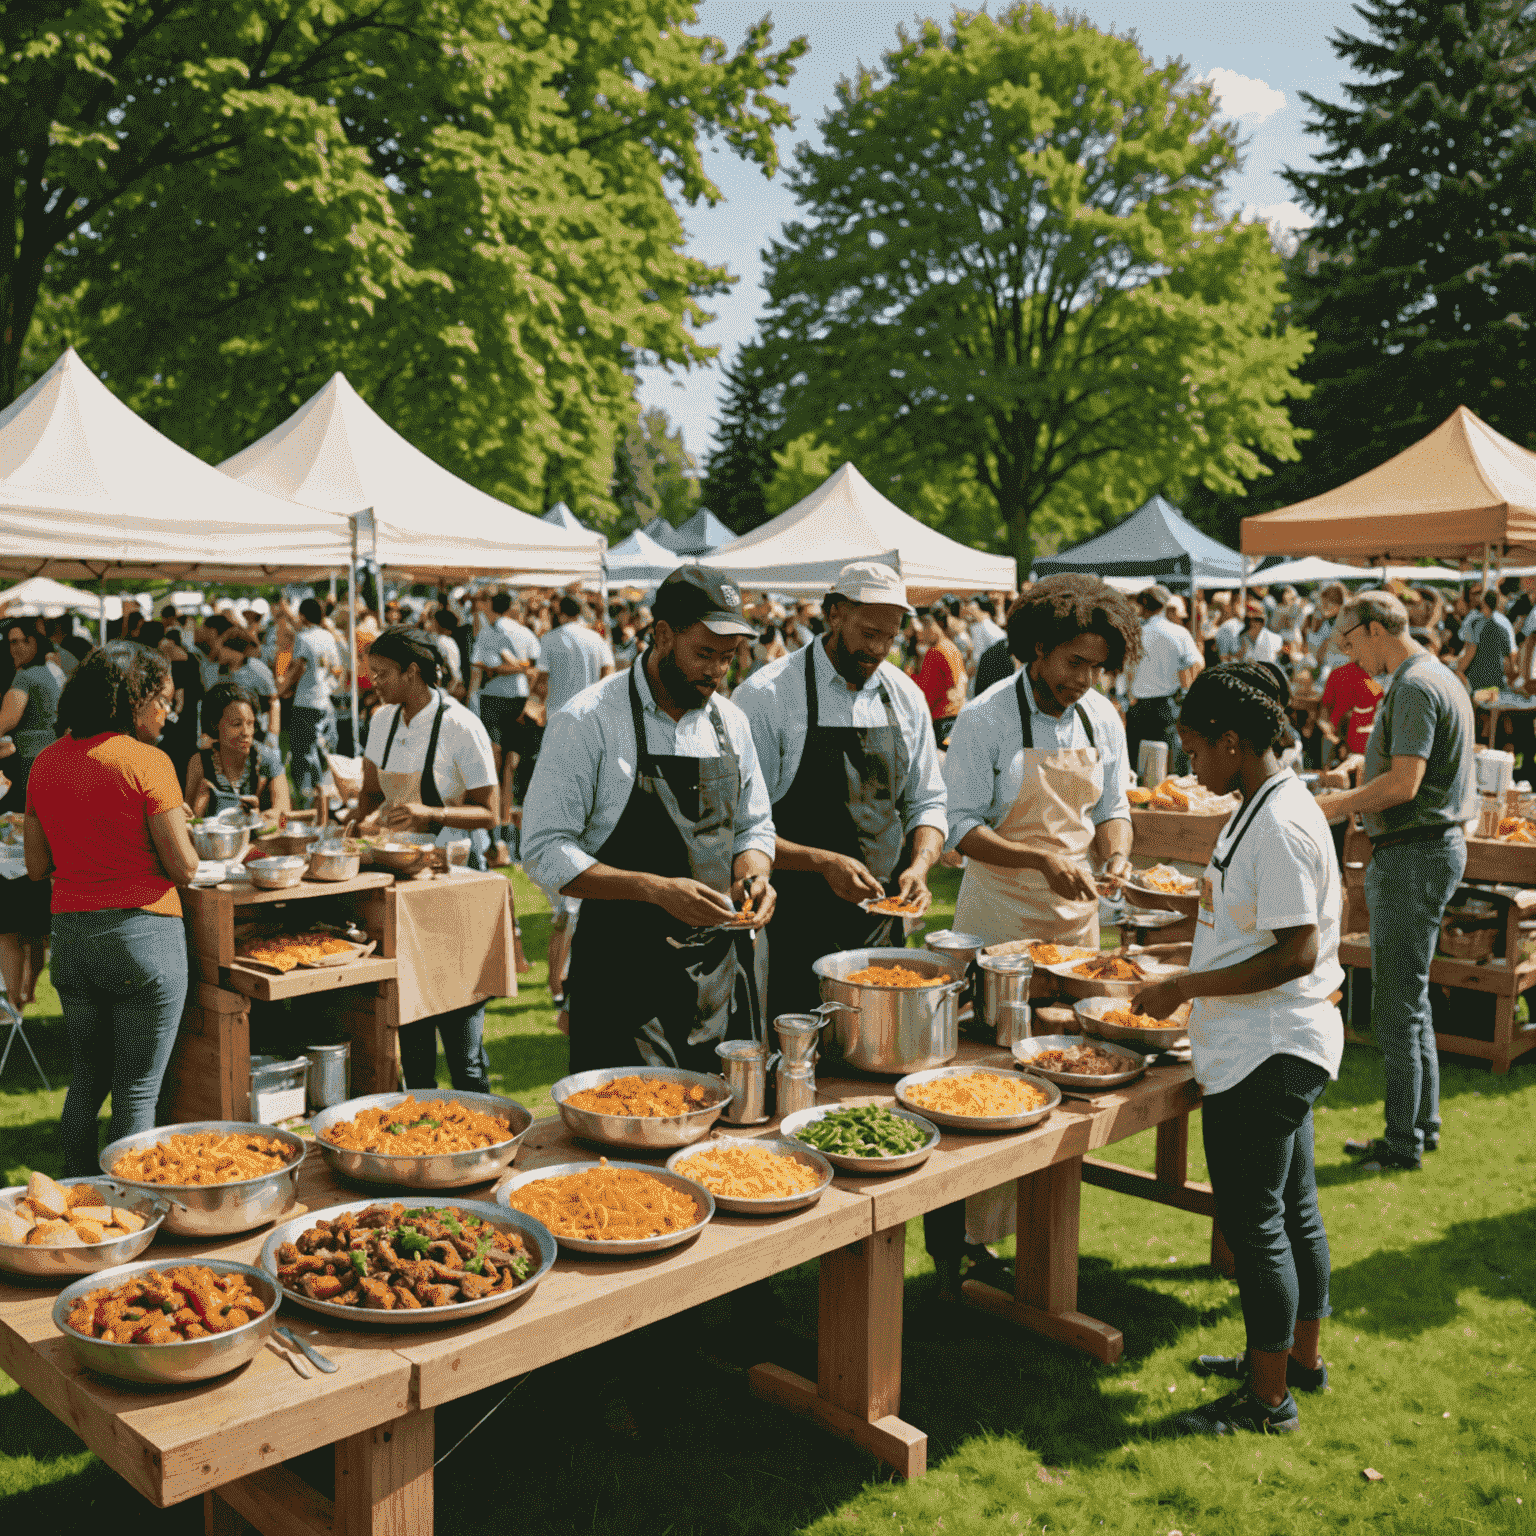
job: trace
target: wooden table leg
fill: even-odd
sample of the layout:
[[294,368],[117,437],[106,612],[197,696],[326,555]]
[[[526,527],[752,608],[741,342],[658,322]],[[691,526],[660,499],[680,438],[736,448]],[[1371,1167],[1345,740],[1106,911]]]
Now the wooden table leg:
[[905,1229],[900,1225],[820,1258],[817,1384],[770,1363],[756,1366],[748,1374],[753,1394],[796,1412],[811,1416],[827,1430],[869,1451],[904,1477],[918,1477],[926,1471],[927,1436],[895,1415],[900,1405]]
[[966,1300],[980,1308],[1043,1335],[1078,1348],[1106,1363],[1113,1363],[1123,1355],[1124,1339],[1121,1331],[1077,1311],[1077,1276],[1083,1159],[1079,1157],[1060,1162],[1018,1180],[1016,1237],[1015,1292],[1013,1296],[981,1281],[967,1279],[961,1287]]

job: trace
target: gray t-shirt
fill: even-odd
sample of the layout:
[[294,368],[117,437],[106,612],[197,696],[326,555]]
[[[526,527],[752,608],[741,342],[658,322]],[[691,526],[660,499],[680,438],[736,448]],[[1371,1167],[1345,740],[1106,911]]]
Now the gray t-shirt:
[[1362,817],[1371,838],[1419,827],[1461,824],[1475,813],[1473,750],[1474,718],[1469,696],[1455,673],[1426,653],[1408,657],[1394,673],[1378,712],[1365,752],[1365,782],[1386,773],[1394,756],[1425,758],[1425,774],[1416,798],[1408,803]]
[[339,669],[339,659],[330,634],[321,626],[310,626],[296,633],[293,645],[293,659],[305,663],[304,671],[294,691],[293,700],[295,706],[327,711],[331,709],[332,669]]
[[9,690],[27,695],[27,702],[17,725],[11,733],[20,760],[31,760],[54,741],[57,705],[61,690],[57,680],[45,664],[40,663],[17,670]]
[[595,631],[578,622],[565,622],[544,637],[540,645],[540,669],[548,674],[547,714],[552,715],[588,686],[600,680],[603,668],[615,666],[613,654],[605,642]]
[[1467,670],[1467,680],[1470,687],[1476,689],[1501,686],[1505,679],[1505,659],[1517,649],[1513,628],[1502,613],[1484,613],[1468,638],[1476,645],[1475,655]]

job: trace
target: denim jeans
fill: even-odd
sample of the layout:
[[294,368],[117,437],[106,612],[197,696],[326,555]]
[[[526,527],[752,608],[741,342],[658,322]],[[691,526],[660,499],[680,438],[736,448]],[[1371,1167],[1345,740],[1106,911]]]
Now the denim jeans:
[[435,1072],[437,1037],[441,1036],[453,1088],[463,1091],[490,1093],[488,1057],[483,1042],[485,1004],[482,1002],[401,1026],[398,1032],[401,1061],[408,1090],[431,1089],[437,1086]]
[[112,1101],[109,1141],[153,1128],[159,1088],[175,1043],[188,985],[188,960],[182,920],[133,908],[53,915],[51,977],[60,997],[71,1050],[71,1078],[61,1119],[67,1177],[98,1174],[97,1115],[110,1090]]
[[1323,1067],[1290,1055],[1273,1055],[1230,1090],[1204,1097],[1202,1108],[1202,1135],[1220,1227],[1234,1256],[1249,1350],[1284,1352],[1293,1347],[1295,1322],[1317,1320],[1329,1316],[1330,1253],[1317,1199],[1312,1108],[1329,1080]]
[[1405,1157],[1420,1157],[1425,1135],[1440,1131],[1439,1072],[1429,996],[1429,973],[1444,909],[1461,882],[1466,862],[1466,840],[1459,828],[1446,837],[1398,844],[1374,852],[1365,874],[1365,894],[1371,918],[1371,1028],[1383,1055],[1385,1082],[1385,1139],[1392,1152]]
[[294,705],[289,724],[292,775],[296,794],[307,801],[324,775],[325,767],[321,754],[322,750],[335,752],[337,747],[337,722],[333,710]]

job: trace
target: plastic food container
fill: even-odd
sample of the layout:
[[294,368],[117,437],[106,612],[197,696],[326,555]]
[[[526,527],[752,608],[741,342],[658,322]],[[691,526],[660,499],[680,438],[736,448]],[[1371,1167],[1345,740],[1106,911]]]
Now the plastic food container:
[[309,1062],[305,1056],[286,1061],[270,1055],[252,1055],[251,1060],[250,1108],[253,1121],[273,1126],[284,1120],[305,1115],[306,1109],[306,1092]]

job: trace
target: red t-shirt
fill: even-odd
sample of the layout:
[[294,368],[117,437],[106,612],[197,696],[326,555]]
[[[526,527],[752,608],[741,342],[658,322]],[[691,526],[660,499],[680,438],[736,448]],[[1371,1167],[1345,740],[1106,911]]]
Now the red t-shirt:
[[44,749],[33,762],[28,783],[28,805],[44,827],[54,862],[52,912],[59,913],[141,908],[159,914],[180,916],[182,909],[175,883],[166,877],[150,836],[148,819],[184,803],[173,765],[165,752],[122,733],[103,733],[78,742],[67,735]]
[[928,648],[915,681],[927,700],[932,718],[939,721],[957,716],[964,702],[967,682],[963,660],[957,647],[947,638]]
[[1334,729],[1338,731],[1342,718],[1349,717],[1344,742],[1349,753],[1363,753],[1373,727],[1376,711],[1384,691],[1358,664],[1351,661],[1334,668],[1329,675],[1322,698],[1322,707],[1327,710]]

